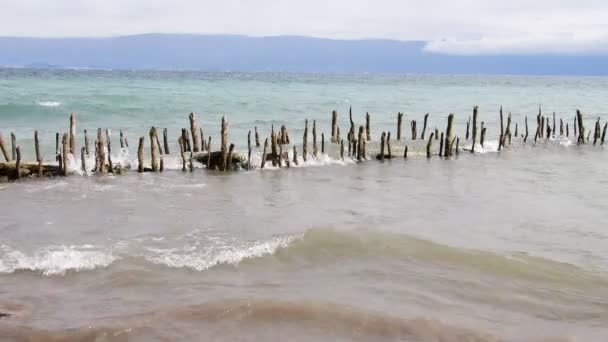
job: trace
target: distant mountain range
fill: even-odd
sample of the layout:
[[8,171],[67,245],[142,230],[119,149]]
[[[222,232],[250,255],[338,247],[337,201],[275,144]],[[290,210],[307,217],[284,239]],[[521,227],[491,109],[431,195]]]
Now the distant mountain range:
[[417,41],[408,42],[389,40],[338,40],[293,36],[255,37],[228,35],[149,34],[106,38],[36,38],[0,37],[0,65],[12,67],[128,69],[198,70],[209,71],[270,72],[362,73],[497,74],[574,75],[608,75],[608,56],[562,55],[521,55],[459,56],[431,53],[424,50],[425,42]]

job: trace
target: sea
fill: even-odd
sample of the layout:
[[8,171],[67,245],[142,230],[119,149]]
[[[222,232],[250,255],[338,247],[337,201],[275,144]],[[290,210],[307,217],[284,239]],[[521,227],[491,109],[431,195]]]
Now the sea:
[[[573,125],[577,109],[583,113],[586,132],[593,132],[598,118],[602,127],[608,118],[608,77],[480,75],[373,75],[152,71],[0,69],[0,129],[10,153],[10,132],[14,133],[24,161],[34,161],[34,130],[38,130],[44,163],[55,163],[55,134],[69,132],[69,114],[75,114],[77,151],[84,145],[83,130],[87,128],[92,146],[97,128],[111,130],[113,160],[131,171],[100,176],[91,171],[93,156],[86,157],[87,172],[80,171],[80,152],[69,158],[69,177],[32,177],[0,184],[0,341],[577,341],[608,341],[608,153],[601,142],[578,144]],[[177,139],[195,112],[198,126],[212,139],[211,150],[219,150],[221,117],[228,121],[228,139],[239,155],[247,156],[247,135],[257,127],[262,142],[285,124],[292,142],[283,151],[299,150],[298,165],[260,168],[262,148],[253,146],[252,170],[211,171],[194,161],[194,170],[183,172]],[[358,130],[369,112],[371,140],[366,146],[365,161],[340,155],[340,145],[330,142],[333,110],[344,140],[350,127],[349,111]],[[150,162],[149,129],[167,129],[171,154],[165,156],[163,173],[137,173],[137,141],[144,136],[146,164]],[[432,140],[431,159],[425,153],[431,131],[444,132],[451,112],[460,148],[449,159],[438,156],[440,140]],[[476,105],[486,131],[484,147],[466,138],[466,127]],[[498,150],[501,105],[505,123],[511,114],[511,142]],[[391,132],[392,159],[376,160],[382,132]],[[557,128],[552,136],[535,139],[538,112]],[[307,161],[301,157],[305,119],[309,120]],[[312,155],[312,121],[317,127],[318,155]],[[401,140],[397,140],[397,115],[403,113]],[[118,132],[122,131],[130,145],[120,149]],[[421,139],[423,117],[429,114],[425,140]],[[412,139],[411,121],[417,121],[417,139]],[[527,117],[529,137],[523,142]]]

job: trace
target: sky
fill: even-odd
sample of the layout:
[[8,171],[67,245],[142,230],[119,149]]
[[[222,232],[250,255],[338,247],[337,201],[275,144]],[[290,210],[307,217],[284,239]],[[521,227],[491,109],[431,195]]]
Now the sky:
[[440,53],[468,55],[505,54],[608,54],[608,0],[0,0],[0,36],[64,37],[92,37],[152,33],[240,34],[255,36],[296,35],[343,39],[378,38],[427,41],[426,50]]

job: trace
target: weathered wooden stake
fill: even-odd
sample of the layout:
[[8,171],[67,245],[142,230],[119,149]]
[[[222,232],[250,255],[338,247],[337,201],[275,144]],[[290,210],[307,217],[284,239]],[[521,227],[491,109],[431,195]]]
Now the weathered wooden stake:
[[198,132],[199,134],[198,128],[196,122],[196,118],[194,113],[190,113],[189,115],[190,129],[192,137],[192,152],[199,152],[200,150]]
[[108,160],[108,168],[110,173],[113,173],[113,164],[111,156],[111,134],[109,129],[106,129],[107,148]]
[[[163,149],[161,144],[160,143],[159,137],[157,133],[156,135],[156,140],[159,151],[159,172],[163,172],[164,170],[164,166]],[[121,172],[120,168],[119,167],[119,172]]]
[[16,178],[19,179],[21,178],[21,153],[19,145],[18,147],[17,145],[15,149],[16,157],[16,166],[15,164],[16,170]]
[[352,116],[352,106],[349,107],[349,111],[350,129],[348,135],[348,140],[351,141],[355,139],[355,125]]
[[593,145],[597,145],[596,144],[599,138],[600,140],[600,119],[599,116],[595,124],[594,135],[593,141]]
[[324,133],[322,133],[321,136],[321,154],[324,155],[325,153],[325,144]]
[[585,144],[586,143],[585,138],[585,130],[583,120],[582,112],[579,110],[577,110],[578,127],[579,135],[579,139],[578,137],[579,143]]
[[68,161],[69,141],[69,137],[68,133],[64,133],[62,141],[62,174],[63,176],[67,176],[68,172]]
[[390,141],[391,135],[390,131],[389,133],[388,131],[386,143],[387,147],[388,158],[391,159],[392,159],[392,153]]
[[283,145],[281,144],[278,145],[279,149],[279,150],[277,158],[277,164],[280,169],[282,166],[282,157],[283,151],[282,149]]
[[[81,169],[84,175],[88,174],[87,173],[86,164],[86,151],[84,145],[81,149]],[[41,176],[42,175],[40,163],[39,165],[39,176]]]
[[84,129],[84,142],[85,152],[88,157],[89,154],[89,146],[88,133],[86,129]]
[[313,138],[313,154],[316,159],[318,152],[317,140],[316,129],[316,120],[313,120],[312,132]]
[[564,119],[560,118],[560,136],[563,136],[564,134],[564,125],[563,120]]
[[[277,136],[274,130],[274,126],[272,126],[271,133],[271,152],[272,166],[276,167],[279,162],[278,157],[278,152],[277,145],[278,141],[277,140]],[[314,133],[314,128],[313,131]]]
[[468,120],[466,126],[466,131],[465,140],[468,140],[469,138],[470,126],[471,118],[469,115]]
[[193,161],[194,157],[193,158],[193,153],[194,152],[190,151],[189,160],[189,171],[192,172],[194,171]]
[[3,155],[6,162],[10,162],[11,160],[9,157],[5,146],[4,139],[3,135],[0,132],[0,149]]
[[400,141],[401,139],[402,121],[403,115],[404,114],[399,112],[397,115],[397,140]]
[[[293,161],[294,165],[298,166],[298,159],[297,150],[295,144],[293,146]],[[343,145],[343,141],[342,139],[342,143]]]
[[566,123],[566,136],[568,139],[569,135],[569,125],[570,124]]
[[169,154],[170,154],[169,148],[168,137],[168,132],[167,128],[164,128],[163,131],[163,137],[164,153],[168,155]]
[[577,116],[575,113],[573,128],[574,132],[574,136],[577,137]]
[[207,146],[208,150],[207,159],[207,169],[212,169],[210,168],[211,164],[211,136],[209,136],[208,139]]
[[151,127],[149,133],[151,145],[151,166],[152,172],[159,172],[158,153],[158,147],[157,140],[156,135],[157,137],[157,131],[155,127]]
[[288,131],[285,125],[283,125],[281,126],[281,130],[280,143],[283,144],[290,144],[290,141]]
[[370,120],[370,116],[368,112],[366,114],[366,123],[365,127],[366,135],[366,141],[371,141],[371,137]]
[[76,149],[75,145],[76,141],[76,119],[74,113],[71,113],[69,121],[70,126],[69,137],[69,153],[74,154]]
[[425,135],[427,126],[428,116],[429,118],[429,113],[427,113],[424,115],[423,128],[421,136],[422,141],[423,140],[425,139]]
[[305,162],[307,161],[308,143],[307,139],[308,135],[308,119],[306,119],[305,122],[305,127],[303,135],[303,152],[302,157],[303,155],[303,161]]
[[504,144],[504,142],[505,136],[503,118],[503,109],[501,105],[499,114],[500,116],[500,136],[498,148],[498,150],[499,152]]
[[439,133],[438,128],[435,128],[435,140],[439,140]]
[[143,173],[144,171],[144,143],[145,139],[142,135],[139,139],[138,150],[138,171],[139,173]]
[[[441,132],[440,145],[439,153],[439,157],[443,157],[444,155],[444,132]],[[446,151],[449,146],[448,147],[446,143]]]
[[251,129],[250,131],[249,129],[247,138],[248,148],[248,159],[247,170],[251,170],[251,156],[252,152],[251,139]]
[[486,128],[484,126],[481,130],[480,144],[483,149],[484,146],[486,132]]
[[475,153],[474,152],[477,136],[477,122],[478,110],[478,106],[475,106],[473,110],[473,118],[472,137],[472,142],[471,153]]
[[121,149],[125,148],[125,144],[123,132],[122,130],[119,130],[119,140]]
[[259,148],[261,146],[260,143],[259,136],[257,128],[257,126],[254,126],[255,138],[255,144],[256,148]]
[[556,117],[555,112],[553,112],[553,116],[552,129],[552,134],[555,135],[556,129]]
[[384,152],[386,140],[386,133],[384,132],[382,132],[380,146],[380,153],[378,157],[379,160],[384,160]]
[[528,123],[527,116],[525,116],[525,135],[523,141],[525,144],[526,142],[529,134],[528,129]]
[[56,157],[56,160],[60,165],[61,163],[60,149],[59,142],[60,139],[59,132],[56,132],[55,140],[56,144],[56,149],[55,153]]
[[456,145],[455,152],[457,156],[459,153],[459,137],[457,137],[456,140]]
[[416,140],[417,136],[416,120],[412,120],[410,126],[411,126],[411,130],[412,140]]
[[267,154],[268,145],[269,143],[268,138],[266,138],[263,149],[262,159],[260,168],[263,170],[266,162]]
[[505,137],[503,137],[503,148],[505,144],[505,140],[509,139],[508,140],[509,146],[511,143],[511,127],[510,129],[512,118],[511,119],[511,114],[510,112],[507,118],[507,124],[505,132]]
[[38,176],[41,176],[42,174],[42,168],[41,163],[42,165],[42,160],[40,152],[39,141],[38,131],[36,130],[35,129],[34,135],[35,145],[35,149],[36,159],[38,166]]
[[359,128],[358,141],[357,156],[357,160],[360,161],[366,159],[365,152],[365,146],[364,127],[362,124]]
[[221,155],[221,160],[220,169],[221,171],[225,171],[226,167],[228,147],[228,124],[225,116],[222,116],[221,125],[221,149],[220,147]]
[[445,145],[446,149],[445,154],[446,157],[450,157],[452,153],[451,148],[453,142],[452,131],[453,124],[454,118],[454,114],[450,113],[448,117],[448,121],[446,130],[445,141]]
[[[206,141],[204,135],[204,133],[202,128],[203,127],[199,128],[200,138],[201,143],[200,150],[202,152],[206,151]],[[169,153],[167,152],[166,152],[167,154]]]
[[601,137],[601,141],[600,145],[603,146],[606,134],[606,133],[608,126],[608,122],[604,125]]
[[[185,152],[185,148],[184,144],[183,137],[179,137],[178,139],[178,143],[180,148],[180,156],[182,160],[182,171],[186,172],[186,165]],[[208,165],[210,165],[209,163]],[[209,153],[210,155],[210,152]]]
[[427,156],[427,158],[431,158],[431,152],[432,144],[434,136],[434,133],[431,133],[431,134],[428,141],[426,148]]
[[[342,138],[340,141],[340,156],[341,160],[344,160],[344,141]],[[295,149],[295,146],[294,147]],[[295,150],[294,151],[295,153]]]
[[[232,156],[235,145],[232,143],[231,142],[228,152],[227,167],[227,171],[233,171],[232,160]],[[191,172],[193,168],[192,165],[192,161],[191,163]],[[191,156],[191,161],[192,159],[192,154]]]
[[338,140],[337,134],[338,136],[337,129],[337,111],[335,110],[333,111],[332,112],[332,117],[331,136],[331,141],[332,143],[336,143],[338,142],[337,138]]
[[408,148],[407,144],[404,149],[404,159],[407,159]]
[[518,131],[518,123],[515,123],[515,132],[514,134],[516,138],[519,136]]
[[15,133],[11,132],[11,142],[12,156],[12,160],[15,160],[16,158],[16,148],[17,146]]
[[98,162],[97,163],[98,167],[97,172],[103,175],[106,171],[105,158],[105,150],[102,132],[102,128],[98,128],[97,131],[96,149]]

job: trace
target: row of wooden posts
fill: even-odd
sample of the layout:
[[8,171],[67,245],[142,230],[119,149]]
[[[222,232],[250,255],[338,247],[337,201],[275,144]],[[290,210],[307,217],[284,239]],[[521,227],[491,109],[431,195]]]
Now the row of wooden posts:
[[[250,170],[254,168],[251,162],[252,148],[252,140],[251,131],[248,132],[248,154],[246,158],[234,152],[235,144],[228,144],[228,121],[222,116],[220,135],[220,151],[211,151],[212,142],[211,135],[206,141],[202,128],[197,127],[196,117],[192,112],[189,116],[189,129],[183,128],[178,138],[183,171],[194,170],[193,161],[199,162],[208,168],[222,171],[233,170],[238,167]],[[44,175],[68,175],[69,155],[76,156],[76,117],[71,113],[69,121],[69,132],[62,135],[56,134],[56,164],[44,164],[41,157],[38,131],[34,132],[36,163],[26,163],[22,162],[21,149],[17,144],[15,134],[11,132],[11,153],[9,157],[3,137],[0,133],[0,149],[7,163],[0,163],[0,175],[16,178],[31,174]],[[367,112],[365,118],[365,125],[360,125],[357,130],[350,108],[349,113],[350,126],[345,140],[341,138],[337,111],[332,111],[330,143],[339,144],[340,158],[344,160],[346,143],[348,156],[359,161],[367,159],[366,144],[371,141],[370,116]],[[90,154],[88,132],[84,129],[84,145],[80,150],[82,172],[119,173],[125,171],[124,167],[112,162],[111,130],[105,130],[105,141],[102,129],[98,127],[94,146],[95,165],[91,170],[87,170],[85,159]],[[290,144],[289,134],[285,125],[281,126],[280,131],[276,132],[273,124],[270,137],[265,139],[262,152],[261,169],[270,161],[274,167],[290,166],[290,163],[298,164],[298,153],[296,145],[292,146],[293,150],[291,162],[287,151],[283,150],[284,145]],[[161,172],[165,169],[163,155],[170,155],[168,131],[163,129],[163,144],[161,145],[157,128],[153,127],[149,130],[151,161],[149,168],[144,166],[144,152],[145,136],[139,138],[137,152],[138,172]],[[441,132],[436,128],[431,132],[426,145],[426,156],[431,159],[433,140],[439,140],[439,156],[448,158],[464,150],[460,148],[460,138],[453,133],[454,114],[448,114],[446,130]],[[573,121],[573,131],[579,145],[591,142],[591,133],[593,133],[593,144],[604,144],[608,123],[601,128],[600,117],[596,120],[594,130],[586,132],[583,122],[583,114],[578,110]],[[525,134],[519,134],[517,122],[512,133],[512,117],[508,114],[505,127],[502,106],[499,112],[500,120],[498,151],[510,144],[513,136],[522,138],[523,143],[527,143],[529,132],[527,115],[524,120]],[[534,142],[556,136],[556,118],[553,112],[552,122],[539,109]],[[472,116],[467,119],[465,140],[473,139],[469,152],[474,153],[477,142],[479,114],[478,107],[474,107]],[[380,139],[380,151],[374,158],[381,160],[394,158],[391,147],[391,132],[382,132]],[[305,162],[309,159],[308,146],[309,120],[305,119],[302,146],[302,157]],[[312,156],[316,158],[319,154],[316,121],[312,121]],[[403,113],[397,113],[396,141],[404,139],[402,132]],[[559,135],[569,137],[571,127],[560,118],[559,123]],[[484,146],[487,128],[482,120],[479,132],[479,145]],[[416,119],[410,122],[411,140],[417,140],[418,136]],[[420,140],[426,140],[427,126],[429,116],[428,112],[424,117]],[[128,141],[120,130],[120,148],[128,148]],[[261,147],[258,129],[254,127],[255,148]],[[325,135],[321,132],[321,154],[325,154]],[[408,148],[406,144],[403,157],[407,158]]]

